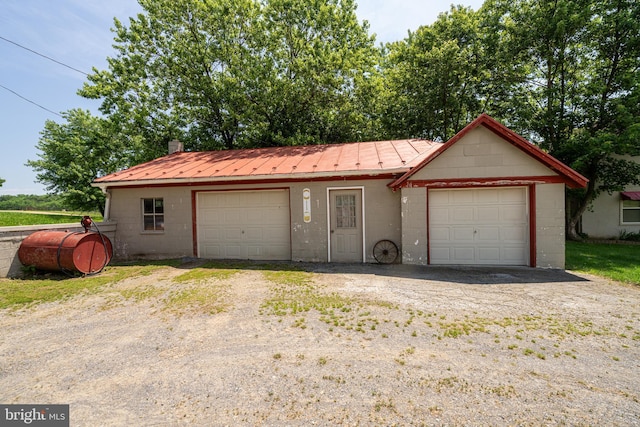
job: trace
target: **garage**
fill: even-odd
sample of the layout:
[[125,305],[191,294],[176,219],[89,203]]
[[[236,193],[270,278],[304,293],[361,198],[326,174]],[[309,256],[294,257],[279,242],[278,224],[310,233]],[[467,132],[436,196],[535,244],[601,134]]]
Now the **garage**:
[[262,190],[260,191],[236,191],[202,192],[197,194],[197,237],[198,257],[216,259],[291,260],[289,191],[285,190]]
[[431,264],[482,265],[529,265],[529,231],[527,187],[503,187],[501,188],[447,189],[430,189],[428,193],[429,251]]

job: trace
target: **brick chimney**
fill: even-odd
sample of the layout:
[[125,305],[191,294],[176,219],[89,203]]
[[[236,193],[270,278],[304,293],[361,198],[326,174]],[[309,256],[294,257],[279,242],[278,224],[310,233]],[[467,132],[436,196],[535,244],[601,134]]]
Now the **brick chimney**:
[[176,152],[182,152],[184,149],[183,143],[177,140],[173,140],[168,143],[168,154],[172,154]]

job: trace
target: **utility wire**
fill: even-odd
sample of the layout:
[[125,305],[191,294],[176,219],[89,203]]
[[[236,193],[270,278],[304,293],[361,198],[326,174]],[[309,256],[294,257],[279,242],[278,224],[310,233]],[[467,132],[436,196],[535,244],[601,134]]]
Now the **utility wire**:
[[60,117],[64,117],[62,115],[39,104],[33,101],[32,101],[16,92],[0,84],[0,88],[2,88],[12,93],[22,99],[44,110]]
[[72,70],[87,76],[90,74],[78,69],[56,60],[50,57],[33,50],[13,41],[1,36],[0,35],[0,39],[17,46],[28,51],[40,56],[51,61],[68,68]]
[[[32,49],[26,47],[18,43],[1,36],[0,35],[0,39],[12,44],[37,55],[56,63],[77,72],[86,76],[89,76],[86,72],[73,67],[40,53]],[[16,96],[46,111],[60,117],[64,117],[62,115],[39,104],[25,97],[11,89],[4,86],[0,84],[0,88],[2,88],[10,92]]]

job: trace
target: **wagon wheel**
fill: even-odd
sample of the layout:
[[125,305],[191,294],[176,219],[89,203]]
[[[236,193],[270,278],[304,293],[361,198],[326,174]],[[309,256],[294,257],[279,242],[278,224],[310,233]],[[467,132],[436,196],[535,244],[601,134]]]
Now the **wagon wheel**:
[[396,259],[398,255],[398,249],[395,243],[389,240],[381,240],[374,245],[373,251],[373,255],[377,262],[382,264],[386,264],[393,263]]

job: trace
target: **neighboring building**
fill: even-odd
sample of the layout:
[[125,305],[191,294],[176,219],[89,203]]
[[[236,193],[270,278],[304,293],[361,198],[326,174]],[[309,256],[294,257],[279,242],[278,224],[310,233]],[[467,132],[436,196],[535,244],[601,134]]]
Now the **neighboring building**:
[[446,143],[410,140],[204,152],[175,152],[161,158],[95,180],[94,184],[107,193],[105,220],[116,221],[115,257],[120,259],[194,257],[220,259],[284,260],[319,262],[375,262],[374,247],[381,240],[392,241],[399,249],[398,262],[409,264],[515,265],[564,268],[564,186],[585,187],[586,179],[491,118],[483,114]]
[[[615,192],[611,194],[603,193],[595,200],[589,210],[584,213],[580,224],[580,231],[585,234],[590,238],[601,239],[615,239],[626,233],[640,233],[640,186],[627,186],[623,192]],[[629,158],[640,164],[640,156]]]

